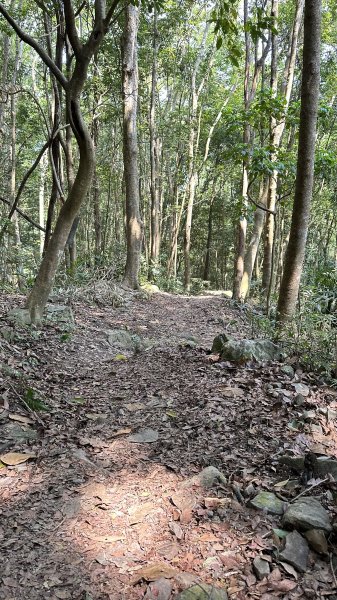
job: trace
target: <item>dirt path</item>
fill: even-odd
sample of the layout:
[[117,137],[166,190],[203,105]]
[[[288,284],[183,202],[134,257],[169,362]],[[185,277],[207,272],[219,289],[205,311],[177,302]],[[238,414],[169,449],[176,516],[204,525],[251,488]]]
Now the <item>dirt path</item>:
[[[74,307],[76,330],[70,337],[51,324],[41,332],[16,331],[14,341],[1,340],[3,406],[0,410],[1,452],[32,452],[36,457],[17,466],[0,469],[0,542],[1,550],[0,600],[74,599],[79,600],[131,600],[144,597],[151,576],[141,569],[159,563],[172,587],[172,598],[194,578],[226,588],[231,600],[250,598],[318,598],[334,584],[329,561],[311,556],[311,573],[296,581],[274,561],[271,527],[279,527],[279,519],[246,507],[247,498],[261,489],[273,491],[275,483],[290,476],[278,466],[277,458],[286,448],[305,446],[309,439],[322,443],[322,433],[312,430],[301,431],[288,426],[297,414],[291,402],[279,401],[277,389],[287,390],[289,399],[293,393],[291,378],[280,372],[280,365],[239,367],[210,360],[209,351],[214,336],[225,328],[240,336],[248,331],[239,313],[233,311],[222,297],[188,298],[157,294],[147,301],[138,300],[124,308],[94,308],[79,304]],[[196,489],[182,491],[181,484],[209,464],[221,469],[229,483],[206,493]],[[151,341],[146,349],[138,352],[117,351],[106,341],[110,330],[125,329]],[[257,582],[252,569],[252,559],[262,551],[271,558],[276,580]],[[49,406],[49,412],[38,412],[38,419],[24,410],[21,400],[29,388]],[[333,398],[312,384],[309,404],[324,406]],[[144,428],[152,430],[158,439],[150,443],[134,443],[129,436]],[[333,435],[326,429],[323,436],[332,453]],[[4,315],[13,298],[3,300]],[[196,347],[188,347],[192,336],[197,342]],[[283,489],[285,497],[297,494]],[[148,600],[158,597],[147,591]],[[158,568],[152,574],[154,579],[160,575]]]

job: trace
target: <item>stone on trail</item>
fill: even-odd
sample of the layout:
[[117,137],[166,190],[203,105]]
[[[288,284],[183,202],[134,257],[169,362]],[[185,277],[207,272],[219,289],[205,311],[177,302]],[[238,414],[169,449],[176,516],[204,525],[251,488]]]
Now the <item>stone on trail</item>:
[[288,563],[298,570],[298,571],[305,572],[307,568],[307,564],[309,551],[308,543],[297,531],[293,531],[286,536],[285,546],[284,550],[280,552],[279,556],[283,561]]
[[16,324],[20,326],[29,325],[31,325],[31,320],[30,313],[28,309],[20,308],[15,308],[11,309],[8,315],[9,319]]
[[259,580],[261,580],[267,577],[270,573],[270,567],[268,561],[264,560],[262,557],[258,556],[254,558],[253,564],[253,568],[256,575]]
[[109,345],[118,350],[123,350],[136,351],[140,349],[141,345],[141,340],[139,336],[128,331],[120,329],[122,330],[111,330],[107,331],[107,338]]
[[326,555],[328,552],[328,546],[324,531],[319,529],[311,529],[303,533],[308,542],[310,547],[316,552],[320,554]]
[[281,372],[286,375],[290,377],[294,377],[295,373],[294,368],[290,365],[284,364],[280,369]]
[[263,510],[269,514],[280,515],[284,514],[284,503],[274,494],[270,492],[262,491],[250,501],[249,505],[253,508]]
[[144,428],[142,429],[141,429],[136,433],[132,435],[127,438],[129,442],[136,443],[152,443],[157,441],[159,437],[159,432],[150,428]]
[[303,496],[290,505],[283,516],[283,526],[286,528],[295,528],[304,531],[311,529],[320,529],[330,533],[332,529],[328,514],[327,512],[321,504],[316,498]]
[[280,356],[280,350],[274,343],[269,340],[235,340],[225,333],[219,335],[214,339],[212,347],[212,353],[219,353],[222,359],[240,363],[251,361],[262,362],[277,360]]
[[227,482],[226,478],[215,466],[209,466],[204,468],[200,473],[196,475],[184,482],[183,481],[182,487],[191,487],[195,485],[200,486],[204,488],[209,489],[219,484],[226,484]]
[[177,596],[177,600],[228,600],[227,592],[223,589],[214,587],[214,586],[202,583],[193,586],[183,591]]
[[171,598],[172,586],[171,582],[163,577],[149,584],[145,595],[143,600],[168,600]]

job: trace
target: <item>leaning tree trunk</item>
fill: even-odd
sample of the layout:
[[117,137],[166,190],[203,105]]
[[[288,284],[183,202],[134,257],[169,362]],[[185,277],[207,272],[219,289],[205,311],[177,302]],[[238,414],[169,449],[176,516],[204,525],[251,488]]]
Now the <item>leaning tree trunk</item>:
[[45,253],[33,288],[27,300],[26,306],[30,310],[32,322],[39,323],[42,319],[43,311],[52,287],[57,268],[74,221],[79,212],[81,204],[90,187],[94,170],[95,156],[93,144],[89,133],[81,114],[79,102],[79,94],[74,85],[76,93],[70,88],[66,98],[72,125],[76,134],[79,150],[79,161],[78,170],[73,185],[67,198],[60,211],[56,226]]
[[127,257],[123,283],[132,289],[139,289],[139,275],[143,233],[143,227],[140,215],[140,208],[138,162],[137,117],[138,85],[137,44],[138,18],[138,9],[129,2],[125,10],[125,24],[123,38],[122,58],[123,78],[123,147],[126,211]]
[[304,260],[310,213],[313,183],[317,116],[319,93],[320,63],[321,0],[305,0],[304,25],[303,64],[301,92],[301,107],[297,169],[295,193],[289,241],[286,253],[284,271],[280,288],[277,312],[278,322],[284,322],[293,316],[295,312]]

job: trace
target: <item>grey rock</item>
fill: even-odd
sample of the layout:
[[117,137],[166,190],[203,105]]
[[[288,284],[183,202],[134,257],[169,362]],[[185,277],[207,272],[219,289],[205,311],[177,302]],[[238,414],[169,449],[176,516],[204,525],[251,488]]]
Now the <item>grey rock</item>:
[[282,515],[284,511],[284,503],[274,494],[270,492],[262,491],[250,501],[249,505],[256,509],[263,510],[270,514],[278,515]]
[[24,308],[15,308],[10,310],[8,317],[11,321],[20,326],[32,325],[31,324],[31,319],[29,310]]
[[143,600],[168,600],[171,598],[172,586],[171,582],[167,579],[161,578],[149,584],[145,595]]
[[290,365],[283,365],[280,369],[280,371],[284,374],[289,376],[290,377],[294,377],[295,373],[295,372],[292,366]]
[[5,340],[10,343],[14,341],[15,337],[15,332],[13,328],[4,326],[5,327],[1,327],[0,332],[0,336]]
[[74,324],[74,318],[73,313],[71,307],[63,304],[47,304],[45,314],[45,319],[52,322],[57,323],[61,323]]
[[235,340],[226,334],[221,334],[214,339],[212,347],[212,352],[220,354],[222,359],[239,363],[243,362],[252,361],[263,362],[276,360],[280,354],[279,348],[272,342],[268,340]]
[[301,572],[305,572],[307,568],[307,564],[309,551],[309,547],[307,542],[297,531],[293,531],[286,536],[285,543],[285,548],[279,554],[280,559],[288,563]]
[[268,576],[270,573],[270,567],[268,562],[261,557],[258,556],[254,558],[253,564],[253,568],[256,575],[259,580],[261,580]]
[[227,592],[223,589],[212,586],[204,583],[200,583],[193,586],[183,591],[177,596],[177,600],[228,600]]
[[304,463],[305,461],[304,456],[291,456],[283,455],[285,456],[281,456],[279,460],[279,464],[288,466],[296,472],[298,473],[302,473],[304,469]]
[[295,528],[304,531],[311,529],[320,529],[330,533],[332,529],[328,514],[327,512],[321,504],[316,498],[303,496],[288,507],[283,517],[283,526],[286,528]]
[[159,432],[150,428],[145,428],[140,430],[137,433],[132,435],[127,438],[129,442],[136,443],[152,443],[157,441],[159,437]]
[[310,547],[316,552],[320,554],[326,555],[328,552],[328,546],[324,531],[319,529],[312,529],[305,532],[304,535],[307,540]]
[[294,399],[294,405],[299,407],[305,404],[306,400],[304,396],[300,393],[297,393]]
[[294,383],[293,386],[297,394],[301,394],[302,396],[307,397],[310,393],[310,389],[307,385],[300,383]]
[[200,486],[209,489],[219,484],[226,484],[227,482],[226,478],[215,466],[209,466],[204,468],[200,473],[194,476],[183,483],[182,487],[190,487],[194,485]]
[[108,330],[107,333],[107,338],[109,345],[118,350],[127,350],[135,352],[141,349],[141,340],[139,336],[128,331],[124,330]]
[[337,480],[337,460],[335,460],[325,456],[318,456],[320,457],[315,457],[314,462],[314,473],[315,477],[319,477],[324,478],[328,475],[331,475],[336,482]]

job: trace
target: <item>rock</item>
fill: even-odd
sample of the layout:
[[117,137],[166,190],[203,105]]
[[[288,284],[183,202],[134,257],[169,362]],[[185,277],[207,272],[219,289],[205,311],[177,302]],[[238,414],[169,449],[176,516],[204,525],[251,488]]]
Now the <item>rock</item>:
[[171,598],[172,586],[171,582],[167,579],[161,578],[153,582],[148,586],[147,591],[144,597],[144,600],[168,600]]
[[298,473],[302,473],[304,469],[304,463],[305,461],[304,456],[291,456],[283,455],[285,456],[281,456],[278,462],[282,465],[286,465],[288,466],[296,472]]
[[118,350],[127,350],[135,352],[141,349],[141,340],[139,336],[135,334],[131,334],[129,331],[123,330],[108,330],[107,333],[107,338],[109,345]]
[[5,327],[1,327],[0,332],[0,336],[5,340],[10,343],[14,341],[15,339],[15,332],[13,328],[4,326]]
[[132,435],[127,438],[129,442],[136,443],[152,443],[157,441],[159,437],[159,432],[150,428],[142,428],[144,429],[140,429],[137,433]]
[[31,319],[29,310],[24,308],[13,308],[15,309],[11,309],[8,315],[8,318],[16,324],[20,326],[31,325]]
[[235,340],[226,334],[221,334],[214,339],[211,352],[220,354],[222,359],[240,363],[252,361],[262,362],[276,360],[280,355],[280,350],[274,343],[268,340]]
[[182,487],[200,486],[208,489],[213,487],[220,483],[221,484],[226,484],[227,482],[226,478],[216,467],[212,466],[208,466],[202,470],[199,474],[194,476],[183,483]]
[[180,339],[180,345],[183,346],[193,348],[197,347],[200,342],[199,341],[196,337],[188,333],[184,334],[181,334]]
[[336,482],[337,480],[337,460],[332,459],[326,456],[315,456],[313,453],[311,456],[311,462],[313,469],[313,473],[314,477],[319,478],[324,478],[330,474]]
[[280,371],[284,374],[289,376],[290,377],[294,377],[295,373],[295,372],[292,366],[287,364],[282,366],[281,365]]
[[303,405],[306,401],[305,397],[300,393],[297,393],[294,399],[294,405],[299,407]]
[[258,556],[254,559],[253,564],[253,568],[256,575],[259,580],[261,580],[268,576],[270,573],[270,567],[268,562],[261,557]]
[[263,510],[270,514],[278,515],[282,515],[284,511],[284,503],[274,494],[266,491],[262,491],[250,501],[249,505],[253,508]]
[[47,304],[45,314],[45,320],[57,323],[61,323],[74,324],[74,318],[73,313],[71,307],[63,304]]
[[310,389],[307,385],[300,383],[294,383],[293,386],[297,394],[301,394],[303,397],[307,397],[310,393]]
[[198,579],[196,575],[186,572],[180,572],[182,573],[178,573],[175,577],[174,580],[180,592],[181,591],[191,587],[197,583]]
[[177,596],[177,600],[228,600],[227,592],[223,589],[217,588],[213,586],[204,583],[200,583],[193,586],[183,591]]
[[283,551],[279,553],[279,558],[284,561],[288,563],[301,572],[305,572],[307,568],[307,564],[309,551],[308,543],[297,531],[293,531],[286,536],[285,543],[285,547]]
[[320,554],[326,555],[328,552],[328,546],[324,531],[319,529],[311,529],[303,533],[308,542],[310,547],[316,552]]
[[290,505],[283,516],[283,526],[286,528],[295,528],[304,531],[311,529],[320,529],[330,533],[332,529],[329,519],[328,513],[316,498],[303,496]]

